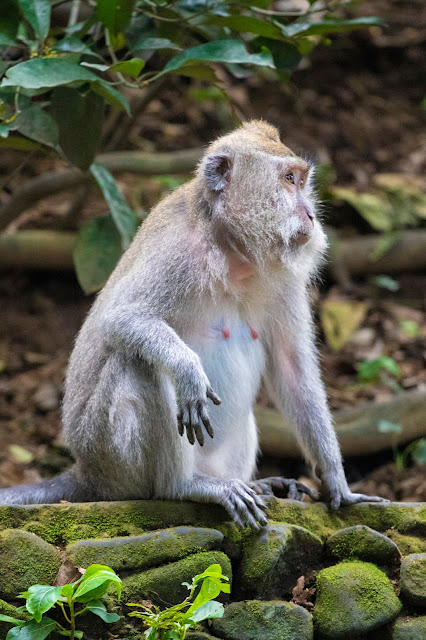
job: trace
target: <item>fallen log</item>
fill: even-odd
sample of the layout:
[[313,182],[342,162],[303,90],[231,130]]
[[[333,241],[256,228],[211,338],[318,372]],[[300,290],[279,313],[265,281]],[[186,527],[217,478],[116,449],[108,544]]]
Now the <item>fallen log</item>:
[[[426,436],[426,392],[406,392],[387,402],[381,403],[365,403],[357,407],[335,411],[333,415],[335,427],[344,457],[366,455],[390,448],[393,444],[402,445],[413,440]],[[260,437],[261,449],[263,453],[276,457],[301,457],[301,451],[290,426],[277,410],[258,406],[255,411]],[[400,434],[379,431],[378,427],[380,420],[386,420],[401,425],[402,429]]]
[[[343,265],[348,272],[354,275],[361,275],[387,273],[396,273],[426,269],[426,230],[404,231],[397,244],[393,246],[387,254],[377,261],[372,261],[369,254],[377,244],[381,236],[373,235],[339,241],[338,256],[336,260],[336,267],[341,269]],[[0,234],[0,252],[6,251],[4,255],[0,256],[0,268],[17,267],[29,267],[43,269],[72,269],[72,252],[73,244],[70,233],[66,233],[67,239],[60,236],[65,232],[57,231],[32,231],[28,230],[7,234]],[[25,246],[25,250],[20,254],[22,257],[31,255],[30,261],[26,263],[19,263],[18,256],[10,247],[20,250]],[[47,234],[48,238],[44,243],[40,234]],[[48,174],[44,174],[43,178],[47,179]],[[50,252],[54,254],[50,260]],[[71,178],[69,185],[73,184]]]

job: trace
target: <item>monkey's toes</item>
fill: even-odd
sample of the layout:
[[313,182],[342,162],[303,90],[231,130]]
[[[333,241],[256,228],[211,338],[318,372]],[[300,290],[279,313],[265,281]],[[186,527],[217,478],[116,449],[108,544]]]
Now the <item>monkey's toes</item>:
[[267,519],[264,511],[266,505],[262,498],[254,492],[251,488],[241,481],[232,481],[230,489],[224,498],[222,503],[234,520],[239,528],[244,528],[248,526],[255,530],[259,530],[261,526],[267,525]]
[[272,477],[255,481],[249,484],[256,492],[267,496],[288,497],[286,498],[297,500],[303,500],[303,496],[307,495],[313,500],[318,500],[319,495],[317,491],[314,489],[305,485],[297,480],[280,477]]

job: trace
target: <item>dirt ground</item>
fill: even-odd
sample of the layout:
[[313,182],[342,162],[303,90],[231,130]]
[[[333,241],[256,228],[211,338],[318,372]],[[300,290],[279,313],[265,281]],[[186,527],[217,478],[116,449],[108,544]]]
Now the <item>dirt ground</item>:
[[[332,161],[339,184],[362,190],[368,187],[376,172],[396,172],[422,176],[426,168],[426,143],[422,105],[425,94],[426,60],[426,6],[422,0],[370,0],[362,4],[362,14],[380,15],[390,24],[387,30],[370,29],[333,39],[333,47],[320,47],[311,58],[309,67],[293,74],[291,84],[270,83],[265,91],[265,81],[255,77],[233,84],[230,91],[237,108],[247,117],[264,117],[279,126],[283,140],[296,151],[322,161]],[[0,486],[33,481],[60,471],[71,462],[60,436],[60,404],[66,362],[75,336],[93,300],[82,293],[73,275],[19,272],[0,273]],[[357,283],[357,292],[348,298],[367,301],[368,310],[363,324],[344,348],[335,354],[325,343],[322,330],[318,327],[324,374],[331,407],[337,409],[367,401],[386,401],[398,392],[387,383],[361,384],[357,375],[357,363],[384,353],[394,359],[402,371],[398,384],[401,390],[426,389],[426,274],[412,273],[399,278],[400,291],[394,293],[379,291],[364,280]],[[132,127],[127,148],[171,150],[207,144],[229,121],[229,112],[211,100],[196,104],[188,98],[189,83],[177,82],[164,89]],[[399,500],[426,500],[425,465],[395,471],[391,451],[379,456],[347,461],[348,474],[360,491]],[[17,221],[14,228],[30,226],[54,227],[69,205],[69,194],[62,194],[41,202]],[[131,201],[145,210],[155,202],[161,188],[154,179],[142,183],[132,176],[120,175],[119,182]],[[5,197],[30,177],[61,164],[57,160],[33,158],[6,183]],[[326,278],[313,292],[317,303],[331,296],[349,297]],[[18,153],[3,152],[0,162],[0,181],[23,160]],[[101,213],[106,207],[96,192],[91,192],[81,216],[86,217]],[[344,233],[366,232],[358,220],[345,225]],[[402,329],[404,322],[415,322],[420,329],[414,337]],[[302,474],[305,468],[291,464],[291,473]],[[264,460],[265,469],[278,463]]]

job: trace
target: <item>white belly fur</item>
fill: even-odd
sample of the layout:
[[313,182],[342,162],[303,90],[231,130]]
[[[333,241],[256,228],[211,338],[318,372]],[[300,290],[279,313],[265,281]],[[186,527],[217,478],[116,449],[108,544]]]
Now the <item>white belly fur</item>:
[[[207,435],[204,447],[196,447],[196,466],[198,471],[225,478],[238,478],[242,480],[249,480],[254,470],[258,445],[257,430],[252,411],[264,367],[265,355],[261,340],[253,338],[250,327],[237,317],[233,322],[220,320],[201,334],[199,339],[188,343],[200,357],[213,389],[221,398],[222,404],[216,407],[209,401],[208,408],[209,414],[216,436],[211,440]],[[229,338],[224,337],[223,328],[229,330]]]

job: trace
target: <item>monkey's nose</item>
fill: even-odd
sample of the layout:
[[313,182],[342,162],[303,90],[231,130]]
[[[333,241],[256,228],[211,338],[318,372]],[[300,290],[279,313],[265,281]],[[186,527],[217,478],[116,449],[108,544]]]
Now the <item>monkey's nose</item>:
[[301,220],[305,222],[310,222],[313,226],[313,215],[311,211],[304,205],[298,205],[296,209],[296,214],[299,216]]

